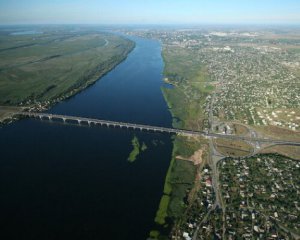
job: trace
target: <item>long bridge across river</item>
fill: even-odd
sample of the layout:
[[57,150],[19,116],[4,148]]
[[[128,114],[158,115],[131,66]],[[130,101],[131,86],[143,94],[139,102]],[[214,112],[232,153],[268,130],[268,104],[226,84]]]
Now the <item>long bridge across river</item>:
[[72,122],[80,124],[83,123],[90,125],[89,126],[93,125],[97,126],[116,127],[130,129],[145,131],[149,131],[165,133],[172,133],[184,135],[197,136],[202,136],[218,138],[222,138],[236,140],[241,140],[253,142],[268,143],[272,144],[287,145],[300,146],[300,142],[286,141],[278,139],[257,138],[240,136],[234,135],[211,133],[203,131],[198,131],[182,129],[170,128],[155,126],[139,124],[121,122],[82,117],[63,115],[46,113],[28,112],[19,112],[16,114],[28,117],[38,118],[42,120],[50,120],[54,119],[56,120],[60,120],[65,123],[70,123]]

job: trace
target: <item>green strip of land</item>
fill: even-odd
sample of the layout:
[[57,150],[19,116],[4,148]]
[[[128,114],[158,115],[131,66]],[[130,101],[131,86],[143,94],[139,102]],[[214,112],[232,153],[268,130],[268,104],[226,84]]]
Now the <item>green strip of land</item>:
[[50,28],[42,29],[44,34],[22,35],[12,35],[6,32],[1,32],[0,37],[0,105],[7,105],[13,106],[17,105],[41,107],[50,105],[75,94],[90,85],[126,58],[129,53],[134,47],[134,42],[115,35],[86,30],[84,31],[72,31],[75,29],[61,28]]
[[[205,111],[205,103],[207,96],[215,89],[205,67],[202,63],[200,58],[192,50],[169,46],[164,46],[163,55],[165,66],[164,73],[166,82],[171,84],[173,88],[162,88],[163,93],[173,117],[173,127],[185,128],[188,129],[201,130],[205,127],[204,123],[207,118]],[[203,140],[188,139],[182,136],[176,136],[174,140],[174,145],[172,158],[166,178],[165,182],[164,191],[155,220],[159,225],[165,225],[167,217],[172,218],[176,223],[180,219],[187,206],[187,202],[183,199],[187,198],[188,192],[193,188],[196,172],[196,168],[191,161],[184,161],[176,158],[176,156],[180,156],[188,158],[196,151],[202,148],[203,144],[208,144]]]

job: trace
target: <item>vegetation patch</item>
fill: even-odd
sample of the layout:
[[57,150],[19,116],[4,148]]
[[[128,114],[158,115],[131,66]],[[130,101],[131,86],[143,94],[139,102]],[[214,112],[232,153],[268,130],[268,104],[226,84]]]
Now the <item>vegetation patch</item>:
[[242,136],[244,136],[248,134],[249,134],[249,130],[243,125],[236,123],[234,123],[233,126],[234,134]]
[[156,230],[154,230],[150,231],[150,235],[149,233],[151,239],[158,239],[158,238],[160,234],[160,232]]
[[141,147],[141,151],[143,151],[147,150],[147,145],[143,142],[142,146]]
[[211,79],[206,68],[201,61],[201,59],[191,49],[180,49],[175,47],[165,46],[163,52],[163,56],[165,63],[165,68],[164,73],[167,81],[173,85],[173,88],[162,88],[163,93],[173,116],[173,127],[190,129],[199,130],[203,129],[205,120],[207,117],[205,111],[205,102],[207,97],[215,88],[211,81]]
[[279,145],[275,146],[270,146],[269,148],[265,148],[261,153],[277,153],[290,158],[293,159],[300,160],[300,147],[298,146],[288,146]]
[[140,154],[140,144],[138,139],[135,135],[132,140],[132,143],[133,149],[129,155],[128,160],[130,162],[134,162],[139,154]]
[[[163,94],[173,117],[173,127],[197,130],[202,130],[205,126],[204,122],[207,117],[205,111],[205,102],[207,97],[214,89],[207,71],[198,56],[195,55],[192,50],[175,48],[165,46],[163,52],[163,56],[165,64],[165,68],[164,73],[165,77],[165,81],[173,85],[173,88],[162,88]],[[161,202],[155,221],[160,224],[165,224],[166,217],[169,217],[176,221],[180,218],[187,206],[187,198],[189,191],[193,188],[196,172],[196,168],[192,162],[176,159],[178,155],[184,158],[190,158],[195,152],[201,148],[202,142],[197,139],[192,139],[182,136],[176,136],[174,140],[172,159],[165,179],[164,192]]]
[[174,140],[174,144],[172,158],[165,180],[164,191],[155,220],[155,222],[161,225],[165,224],[168,217],[175,220],[181,216],[187,206],[187,197],[188,193],[193,186],[196,172],[196,168],[192,162],[176,159],[176,157],[179,153],[182,156],[190,157],[196,150],[200,148],[200,143],[196,141],[190,141],[186,138],[181,136],[177,136]]
[[249,144],[244,141],[239,140],[223,139],[219,138],[214,141],[216,149],[221,153],[226,156],[237,157],[241,157],[246,156],[252,153],[253,151],[253,147]]
[[139,154],[147,149],[147,147],[145,143],[143,141],[142,146],[140,143],[137,137],[135,135],[132,140],[132,143],[133,149],[129,155],[128,160],[130,162],[134,162],[137,158]]
[[134,42],[115,35],[89,31],[75,32],[66,28],[45,27],[42,31],[44,33],[33,36],[0,34],[0,40],[1,44],[0,51],[0,105],[22,105],[39,107],[46,106],[71,96],[93,83],[123,60],[134,47]]
[[156,214],[155,221],[157,223],[161,225],[163,225],[165,224],[165,220],[168,215],[168,213],[167,213],[170,200],[170,196],[164,194],[161,199],[159,206],[159,208]]

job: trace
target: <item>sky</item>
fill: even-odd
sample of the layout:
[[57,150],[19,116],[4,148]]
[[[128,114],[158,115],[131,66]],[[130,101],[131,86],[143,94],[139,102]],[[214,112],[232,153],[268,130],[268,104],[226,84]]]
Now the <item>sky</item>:
[[295,24],[300,25],[300,0],[0,0],[0,24]]

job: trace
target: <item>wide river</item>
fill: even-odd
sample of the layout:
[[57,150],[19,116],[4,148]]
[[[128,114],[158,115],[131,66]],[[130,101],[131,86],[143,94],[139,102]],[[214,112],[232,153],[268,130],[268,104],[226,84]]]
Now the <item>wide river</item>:
[[[149,133],[130,130],[95,127],[83,127],[29,119],[25,119],[0,128],[0,147],[1,151],[0,164],[0,239],[28,239],[32,240],[57,239],[103,239],[142,240],[147,238],[154,225],[154,219],[162,194],[165,177],[171,157],[172,147],[171,137],[165,134]],[[127,59],[93,85],[75,96],[53,107],[49,112],[120,121],[170,127],[172,122],[170,113],[161,92],[163,65],[160,42],[152,40],[130,37],[136,43],[136,47],[129,55]],[[146,151],[142,152],[133,164],[126,161],[132,149],[131,139],[135,136],[148,147]]]

